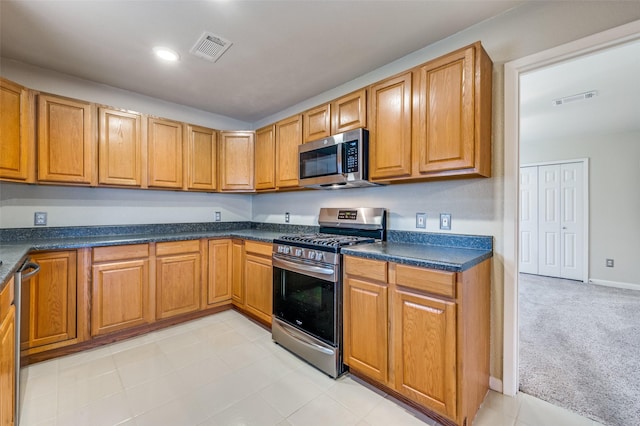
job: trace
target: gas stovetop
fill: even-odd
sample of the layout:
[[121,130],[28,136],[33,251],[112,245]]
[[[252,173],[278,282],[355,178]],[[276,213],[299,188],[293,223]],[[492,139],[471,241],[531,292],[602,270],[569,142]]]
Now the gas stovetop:
[[279,238],[280,241],[286,242],[291,244],[300,243],[317,246],[335,248],[350,245],[364,243],[369,243],[376,242],[374,238],[367,237],[319,233],[313,233],[311,234],[306,234],[286,235]]

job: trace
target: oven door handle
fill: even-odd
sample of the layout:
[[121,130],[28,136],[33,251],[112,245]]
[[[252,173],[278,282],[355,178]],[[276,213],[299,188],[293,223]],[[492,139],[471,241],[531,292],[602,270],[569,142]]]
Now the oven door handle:
[[335,270],[331,268],[327,268],[316,266],[304,264],[300,264],[286,260],[281,258],[276,255],[273,255],[273,267],[278,267],[282,269],[285,269],[305,275],[310,275],[317,274],[331,276],[335,275]]
[[302,344],[311,348],[314,350],[321,352],[328,355],[334,355],[334,351],[317,344],[306,339],[301,335],[292,332],[286,325],[280,328],[283,331],[293,339],[294,339]]

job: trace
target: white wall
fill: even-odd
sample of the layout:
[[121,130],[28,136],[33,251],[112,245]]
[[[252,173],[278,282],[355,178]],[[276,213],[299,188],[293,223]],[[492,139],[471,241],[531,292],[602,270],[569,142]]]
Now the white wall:
[[251,124],[220,115],[173,103],[153,98],[125,90],[93,82],[42,68],[3,58],[0,62],[0,75],[6,78],[31,89],[69,97],[119,108],[127,109],[147,114],[203,126],[220,130],[242,130],[251,129]]
[[[528,164],[540,162],[584,158],[590,158],[589,194],[590,202],[589,233],[590,237],[589,252],[589,278],[594,280],[640,285],[640,271],[637,264],[640,257],[640,220],[638,220],[640,209],[640,190],[638,186],[640,179],[640,133],[592,135],[556,140],[533,141],[520,146],[521,164]],[[614,259],[614,268],[605,268],[605,261],[608,257]]]
[[220,210],[223,222],[238,221],[250,221],[252,214],[251,196],[239,194],[222,194],[105,188],[66,187],[40,185],[27,185],[2,182],[0,186],[0,228],[10,228],[33,227],[34,212],[47,212],[49,227],[175,223],[214,222],[214,212]]
[[[387,207],[392,211],[391,222],[392,229],[410,229],[417,211],[426,211],[429,215],[427,223],[430,231],[434,230],[434,215],[445,210],[453,215],[452,232],[493,235],[495,240],[492,274],[491,353],[491,375],[497,378],[502,378],[502,365],[504,270],[503,264],[504,246],[502,233],[504,124],[503,119],[503,63],[510,61],[629,22],[640,19],[640,2],[581,1],[529,2],[502,15],[479,24],[338,87],[253,124],[251,128],[257,128],[297,113],[471,43],[480,40],[494,62],[493,97],[493,178],[417,184],[398,185],[382,188],[344,190],[336,195],[324,192],[313,191],[285,194],[269,194],[253,196],[253,219],[277,222],[283,219],[283,212],[291,211],[295,223],[313,223],[317,207],[326,203],[333,205],[352,205],[359,203]],[[30,211],[27,207],[33,197],[38,202],[40,195],[51,197],[46,187],[35,196],[26,185],[10,198],[11,205],[0,206],[2,216],[26,214]],[[75,206],[83,203],[84,192],[66,189],[47,202],[49,206],[58,203],[63,214],[72,215]],[[122,102],[102,100],[76,94],[73,79],[58,79],[42,89],[75,97],[123,106]],[[113,202],[113,207],[103,206],[105,222],[117,217],[120,207],[134,205],[137,200],[120,200]],[[178,205],[184,194],[161,193],[166,195],[167,205]],[[27,85],[26,71],[19,70],[7,77]],[[148,191],[134,191],[140,199],[152,204],[156,196]],[[188,206],[171,215],[173,220],[190,215]],[[189,111],[195,118],[183,120],[218,128],[223,126],[196,121],[196,111]],[[110,197],[110,189],[83,189],[87,194],[91,191],[100,191],[101,196]],[[228,194],[210,197],[226,207]],[[142,220],[148,214],[155,214],[153,207],[147,206],[138,218]],[[132,104],[132,109],[154,112]],[[5,226],[9,219],[0,218],[0,226]],[[154,207],[161,210],[163,201],[159,201]],[[209,200],[208,195],[194,195]],[[182,116],[169,116],[178,119]]]

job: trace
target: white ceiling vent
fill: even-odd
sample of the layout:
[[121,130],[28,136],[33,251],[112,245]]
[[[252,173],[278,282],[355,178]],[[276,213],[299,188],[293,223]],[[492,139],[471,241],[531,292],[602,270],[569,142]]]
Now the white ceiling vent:
[[200,38],[191,49],[190,52],[196,56],[215,63],[232,44],[231,42],[214,34],[205,31]]
[[573,102],[587,100],[597,96],[598,92],[594,90],[590,91],[565,97],[552,100],[552,105],[558,106]]

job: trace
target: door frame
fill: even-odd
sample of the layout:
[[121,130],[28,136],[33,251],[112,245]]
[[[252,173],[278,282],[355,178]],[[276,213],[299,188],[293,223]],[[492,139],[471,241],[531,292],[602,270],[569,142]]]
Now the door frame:
[[[542,162],[528,163],[519,165],[518,171],[523,167],[531,167],[553,165],[559,165],[573,163],[582,163],[583,167],[583,241],[584,241],[582,254],[583,260],[582,283],[588,283],[589,281],[589,225],[589,172],[589,158],[578,158],[580,159],[557,160]],[[518,265],[520,252],[517,253]],[[518,205],[520,200],[518,194]]]
[[503,362],[502,392],[513,397],[517,394],[519,385],[518,368],[518,282],[518,278],[519,212],[518,202],[519,198],[519,86],[520,74],[629,42],[640,40],[640,20],[639,20],[559,46],[509,62],[504,65],[504,149],[503,153],[504,171],[503,197],[504,201],[503,212],[504,271]]

